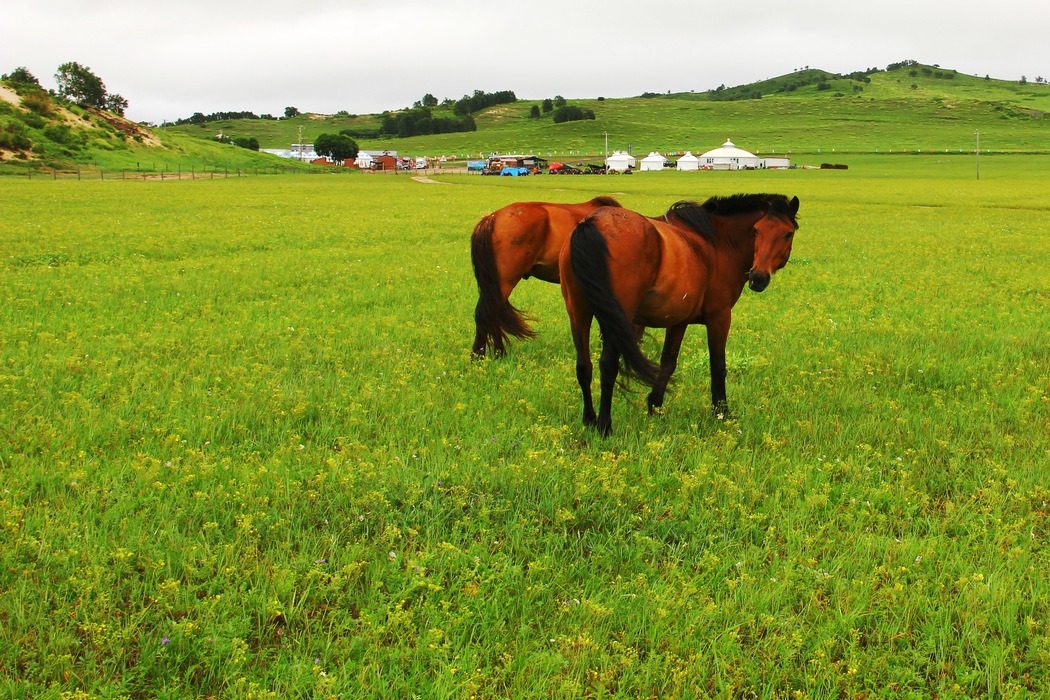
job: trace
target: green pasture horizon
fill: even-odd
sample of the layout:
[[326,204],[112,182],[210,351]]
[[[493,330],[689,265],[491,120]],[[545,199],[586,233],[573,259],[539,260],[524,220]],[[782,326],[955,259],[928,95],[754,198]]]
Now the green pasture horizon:
[[[1050,527],[1050,336],[1047,220],[1050,155],[994,155],[964,155],[841,155],[848,169],[503,178],[430,173],[435,183],[365,173],[170,181],[0,180],[0,695],[12,698],[524,698],[542,697],[1039,698],[1050,685]],[[504,360],[471,361],[475,288],[467,240],[479,217],[516,200],[580,201],[609,193],[634,210],[657,215],[679,200],[761,190],[800,197],[800,224],[791,261],[761,295],[746,291],[736,307],[727,350],[730,421],[719,421],[710,411],[704,328],[690,329],[663,411],[648,417],[641,390],[616,392],[613,435],[604,440],[582,425],[568,322],[557,286],[526,280],[511,299],[535,318],[536,340],[512,343]],[[651,333],[642,349],[657,358],[663,334]]]

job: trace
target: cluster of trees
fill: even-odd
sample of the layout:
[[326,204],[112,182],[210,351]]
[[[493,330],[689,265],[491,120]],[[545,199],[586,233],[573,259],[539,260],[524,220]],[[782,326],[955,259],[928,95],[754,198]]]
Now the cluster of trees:
[[314,149],[317,154],[327,156],[336,162],[355,159],[359,152],[358,144],[344,130],[336,134],[322,134],[314,139]]
[[728,88],[723,84],[714,90],[708,93],[711,98],[718,101],[729,101],[755,99],[761,99],[763,95],[759,88],[751,87]]
[[928,67],[924,67],[920,69],[913,69],[908,72],[911,77],[917,77],[920,73],[927,77],[933,77],[939,79],[955,79],[957,75],[957,71],[946,71],[934,70]]
[[572,121],[587,120],[592,120],[596,119],[595,113],[590,109],[583,108],[572,105],[566,105],[555,110],[553,116],[554,123],[563,123]]
[[[241,119],[278,120],[280,119],[270,114],[258,115],[250,111],[220,111],[205,115],[200,112],[195,112],[191,117],[178,119],[174,122],[165,122],[163,126],[178,125],[199,125],[211,122]],[[284,112],[284,118],[288,119],[302,114],[296,107],[285,107]]]
[[260,148],[260,143],[256,137],[231,137],[221,134],[215,137],[215,140],[221,143],[236,145],[236,146],[250,150],[258,151]]
[[434,117],[430,107],[419,107],[397,113],[385,113],[382,118],[380,130],[380,135],[394,135],[402,137],[476,131],[477,127],[473,117],[467,115],[461,118],[439,117]]
[[[58,88],[57,95],[81,106],[105,110],[123,117],[128,106],[128,101],[120,94],[108,92],[101,78],[94,74],[91,69],[76,62],[66,62],[59,66],[54,76]],[[34,87],[42,90],[38,79],[25,67],[17,67],[11,74],[2,76],[3,79],[19,85]]]
[[232,120],[237,119],[256,119],[271,120],[276,118],[269,114],[257,115],[249,111],[225,111],[223,112],[216,112],[206,115],[200,112],[195,112],[191,117],[179,119],[172,123],[165,123],[165,125],[199,125],[211,122]]
[[464,96],[453,104],[453,112],[458,116],[467,116],[480,110],[501,104],[509,104],[517,101],[514,91],[498,91],[490,94],[480,90],[475,90],[472,96]]
[[544,99],[540,105],[533,105],[530,112],[530,118],[541,118],[541,104],[542,106],[542,115],[550,114],[556,107],[560,108],[566,106],[567,102],[564,97],[559,95],[552,99],[548,98]]
[[569,105],[564,97],[559,95],[552,99],[548,98],[543,100],[541,105],[533,105],[530,111],[530,118],[536,119],[553,112],[553,123],[561,123],[582,120],[592,120],[596,118],[593,110]]
[[514,103],[517,99],[513,91],[499,91],[491,94],[476,89],[471,97],[466,95],[456,101],[447,98],[440,102],[441,106],[451,108],[455,117],[435,117],[432,110],[439,105],[438,99],[429,92],[413,104],[412,108],[394,113],[384,112],[378,132],[358,130],[346,135],[363,137],[396,136],[402,137],[477,131],[477,126],[471,113],[500,104]]

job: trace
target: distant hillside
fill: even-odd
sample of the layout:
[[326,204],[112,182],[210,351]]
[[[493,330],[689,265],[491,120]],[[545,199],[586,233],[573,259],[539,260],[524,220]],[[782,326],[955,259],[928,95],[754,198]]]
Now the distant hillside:
[[[301,167],[307,166],[215,141],[216,135],[256,139],[262,148],[286,148],[300,138],[310,143],[321,134],[348,131],[363,149],[397,151],[403,155],[475,157],[493,152],[530,152],[566,159],[597,159],[606,149],[669,153],[710,150],[731,137],[738,145],[758,154],[897,153],[971,153],[979,130],[982,148],[994,152],[1050,153],[1050,86],[1041,78],[1021,82],[966,75],[949,69],[906,61],[881,69],[867,69],[844,75],[808,68],[759,82],[707,91],[670,94],[649,93],[621,100],[597,96],[567,100],[569,105],[594,114],[594,119],[556,123],[552,113],[541,110],[544,96],[497,105],[470,114],[477,131],[402,138],[381,135],[384,118],[400,112],[366,115],[301,114],[290,118],[237,118],[150,129],[97,109],[85,109],[56,98],[36,87],[0,81],[0,172],[22,172],[30,165],[59,168],[156,169]],[[434,119],[457,117],[451,103],[432,106]]]
[[[61,169],[96,168],[106,170],[144,170],[226,168],[233,170],[259,168],[287,164],[272,156],[209,140],[155,131],[108,112],[93,108],[85,108],[57,98],[36,86],[2,81],[0,85],[0,172],[23,172],[31,166]],[[298,163],[288,163],[287,167],[297,167]]]
[[[378,135],[383,115],[330,115],[308,114],[280,120],[233,120],[160,129],[160,133],[208,137],[220,129],[228,135],[257,137],[262,147],[283,148],[298,140],[300,127],[304,140],[311,141],[319,134],[351,130],[362,149],[393,149],[404,155],[477,156],[491,152],[532,152],[585,159],[603,153],[607,133],[609,149],[629,149],[635,152],[703,152],[729,139],[755,153],[904,152],[972,152],[978,130],[983,148],[998,152],[1050,153],[1050,86],[1043,82],[1008,81],[965,75],[949,69],[906,61],[881,69],[866,69],[845,75],[809,68],[760,82],[702,92],[670,94],[649,93],[628,99],[577,98],[568,103],[593,111],[596,119],[556,124],[549,113],[537,119],[530,116],[544,98],[522,99],[473,113],[477,132],[403,138]],[[449,107],[436,106],[434,116],[453,116]]]

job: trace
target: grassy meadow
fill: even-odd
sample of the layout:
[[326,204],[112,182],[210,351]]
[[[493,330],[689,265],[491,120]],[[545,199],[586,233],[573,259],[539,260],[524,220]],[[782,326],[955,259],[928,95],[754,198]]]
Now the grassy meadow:
[[[1037,698],[1050,686],[1050,279],[1047,275],[1050,157],[982,156],[980,181],[971,156],[850,156],[850,169],[511,178],[439,175],[440,185],[382,176],[267,176],[205,181],[95,182],[0,179],[0,643],[0,695],[11,698]],[[801,224],[791,262],[761,295],[744,291],[727,348],[732,419],[721,423],[710,411],[704,328],[690,330],[662,415],[647,416],[643,391],[617,392],[610,438],[583,427],[571,342],[558,288],[525,281],[514,297],[536,320],[537,340],[514,343],[503,361],[470,361],[475,291],[466,242],[478,217],[517,199],[576,201],[611,193],[631,208],[658,215],[677,199],[768,190],[801,197]],[[656,358],[661,335],[643,346]]]

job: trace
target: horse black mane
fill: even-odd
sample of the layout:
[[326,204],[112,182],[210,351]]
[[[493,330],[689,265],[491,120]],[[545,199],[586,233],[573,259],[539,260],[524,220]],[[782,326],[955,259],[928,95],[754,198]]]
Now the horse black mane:
[[711,215],[724,217],[750,213],[759,210],[768,211],[798,226],[796,218],[792,213],[788,198],[784,195],[778,194],[758,193],[760,194],[738,194],[726,196],[713,196],[701,204],[691,200],[682,200],[672,205],[666,214],[673,214],[680,218],[691,228],[711,243],[716,244],[716,235],[710,219]]
[[597,206],[603,206],[622,207],[618,200],[610,196],[602,195],[593,198],[590,203]]

